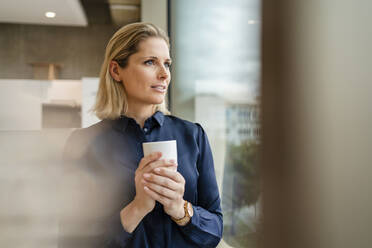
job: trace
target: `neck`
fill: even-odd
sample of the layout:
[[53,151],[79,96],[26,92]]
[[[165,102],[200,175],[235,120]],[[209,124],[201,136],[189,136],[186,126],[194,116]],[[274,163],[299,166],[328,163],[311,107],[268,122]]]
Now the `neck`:
[[143,128],[145,121],[155,113],[155,105],[143,105],[129,104],[128,102],[128,110],[126,114],[124,114],[128,117],[135,119],[135,121],[139,124],[141,128]]

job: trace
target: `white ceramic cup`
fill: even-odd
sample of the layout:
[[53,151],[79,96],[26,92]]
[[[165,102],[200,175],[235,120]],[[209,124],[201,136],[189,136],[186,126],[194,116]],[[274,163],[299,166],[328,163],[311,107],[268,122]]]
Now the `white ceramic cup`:
[[161,159],[171,160],[172,159],[177,162],[177,145],[176,140],[170,140],[168,141],[148,142],[146,142],[142,143],[144,156],[146,156],[154,152],[161,152],[162,154]]

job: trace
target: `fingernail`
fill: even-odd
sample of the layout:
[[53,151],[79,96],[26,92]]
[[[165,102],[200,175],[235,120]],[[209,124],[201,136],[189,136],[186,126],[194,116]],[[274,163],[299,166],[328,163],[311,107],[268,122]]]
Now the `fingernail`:
[[157,157],[161,155],[161,152],[155,152],[151,154],[153,158],[154,157]]
[[169,162],[175,164],[177,162],[173,159],[170,159]]
[[146,173],[143,175],[145,178],[149,178],[150,176],[150,175]]
[[157,168],[153,170],[156,172],[160,172],[160,168]]

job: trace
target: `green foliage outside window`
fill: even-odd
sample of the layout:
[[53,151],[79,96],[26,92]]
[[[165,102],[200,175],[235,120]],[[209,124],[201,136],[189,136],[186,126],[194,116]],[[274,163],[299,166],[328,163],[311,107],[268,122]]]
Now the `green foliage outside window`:
[[[238,145],[229,144],[227,148],[227,157],[224,178],[223,194],[224,196],[223,203],[225,224],[224,231],[224,238],[227,243],[234,247],[257,247],[260,221],[260,215],[259,202],[261,190],[259,160],[259,143],[255,141],[248,141]],[[252,208],[254,213],[252,217]]]

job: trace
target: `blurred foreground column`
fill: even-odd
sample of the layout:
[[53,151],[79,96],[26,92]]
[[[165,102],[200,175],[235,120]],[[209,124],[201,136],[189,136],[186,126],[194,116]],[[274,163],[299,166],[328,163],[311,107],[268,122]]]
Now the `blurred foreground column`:
[[264,187],[264,229],[261,247],[274,248],[303,248],[312,247],[321,248],[372,247],[372,124],[372,40],[370,32],[372,1],[317,0],[313,1],[283,0],[281,1],[263,1],[262,91],[263,99],[263,138],[262,159]]

